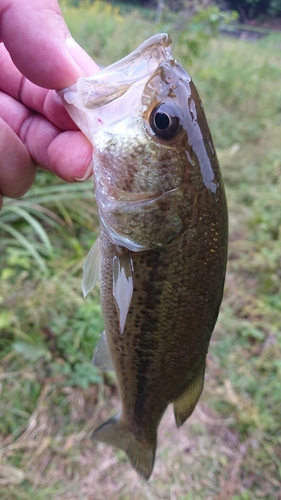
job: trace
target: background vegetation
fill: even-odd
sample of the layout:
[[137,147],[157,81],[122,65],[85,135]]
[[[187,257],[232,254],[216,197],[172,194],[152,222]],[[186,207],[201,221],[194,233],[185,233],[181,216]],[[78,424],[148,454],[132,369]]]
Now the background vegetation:
[[[119,0],[110,0],[110,3],[114,5],[120,5],[123,9],[127,6],[130,10],[134,6],[143,7],[153,9],[169,9],[178,12],[186,10],[190,12],[202,7],[207,8],[211,6],[216,6],[223,9],[232,9],[239,13],[240,18],[245,22],[254,19],[262,20],[267,16],[281,16],[281,0],[209,0],[137,0],[123,0],[122,2]],[[85,0],[68,0],[69,5],[77,7]]]
[[63,3],[64,14],[74,36],[99,63],[107,64],[130,52],[144,39],[158,31],[169,31],[174,41],[174,54],[191,73],[200,92],[218,151],[227,190],[230,219],[230,241],[228,271],[223,305],[210,347],[204,393],[193,416],[180,430],[176,430],[172,416],[169,410],[161,425],[155,470],[150,481],[145,485],[131,469],[123,453],[91,442],[90,435],[93,428],[116,410],[118,402],[114,380],[97,372],[91,362],[92,353],[102,328],[98,294],[96,290],[84,301],[81,296],[81,265],[98,232],[98,223],[91,182],[68,185],[40,170],[33,190],[20,200],[5,200],[0,218],[0,500],[48,499],[99,500],[155,499],[198,500],[281,500],[281,252],[281,202],[280,121],[281,96],[280,35],[274,35],[254,43],[218,36],[217,31],[222,16],[214,7],[188,20],[168,14],[160,26],[136,10],[122,16],[117,8],[97,0],[78,9]]

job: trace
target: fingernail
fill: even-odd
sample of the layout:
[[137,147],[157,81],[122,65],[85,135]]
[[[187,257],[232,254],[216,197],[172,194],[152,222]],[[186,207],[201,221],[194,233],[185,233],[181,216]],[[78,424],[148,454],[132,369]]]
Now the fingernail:
[[89,178],[93,173],[93,162],[91,161],[87,168],[87,169],[83,177],[75,177],[75,180],[82,182]]

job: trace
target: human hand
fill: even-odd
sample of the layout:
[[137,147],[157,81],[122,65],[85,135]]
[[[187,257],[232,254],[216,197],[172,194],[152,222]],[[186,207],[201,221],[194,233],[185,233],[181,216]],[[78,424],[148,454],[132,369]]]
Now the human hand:
[[73,181],[84,176],[92,156],[92,146],[74,124],[63,107],[61,100],[55,91],[73,85],[81,75],[97,73],[98,67],[84,51],[71,37],[63,19],[57,0],[0,0],[0,55],[0,209],[2,205],[2,195],[14,198],[23,195],[33,183],[36,171],[36,163],[67,181]]

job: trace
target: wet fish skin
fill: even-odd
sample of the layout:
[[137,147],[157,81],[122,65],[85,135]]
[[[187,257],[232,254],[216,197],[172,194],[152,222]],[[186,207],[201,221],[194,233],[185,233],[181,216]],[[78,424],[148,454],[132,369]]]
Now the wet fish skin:
[[[188,73],[171,57],[168,35],[157,35],[146,42],[136,51],[101,73],[98,81],[89,79],[72,95],[64,93],[70,113],[94,145],[94,160],[95,194],[101,222],[100,242],[101,250],[100,275],[101,300],[106,334],[102,340],[102,365],[115,368],[122,407],[121,413],[100,426],[93,434],[94,438],[119,447],[126,451],[134,468],[147,480],[153,468],[157,437],[157,427],[169,403],[173,402],[176,423],[179,427],[193,411],[203,388],[205,361],[211,334],[215,325],[222,297],[227,255],[227,211],[225,195],[216,155],[200,99]],[[156,135],[152,118],[157,109],[173,113],[179,128],[169,137]],[[87,280],[94,262],[90,259],[84,264],[85,294],[93,286],[93,278]],[[164,103],[166,108],[156,108]]]
[[[203,231],[203,235],[187,231],[168,246],[160,249],[134,253],[134,291],[124,331],[120,336],[119,329],[119,320],[112,295],[112,260],[116,253],[116,249],[103,231],[101,235],[102,257],[101,276],[101,298],[110,353],[117,376],[122,409],[120,420],[115,424],[119,429],[125,429],[137,437],[139,441],[150,445],[149,451],[155,450],[157,427],[168,404],[174,402],[177,427],[181,425],[192,412],[202,391],[206,356],[210,339],[217,317],[222,295],[221,264],[219,259],[225,259],[225,248],[220,245],[222,237],[218,237],[215,245],[209,245],[206,251],[202,251],[202,239],[213,239],[212,218],[208,211],[205,216],[211,223]],[[130,455],[131,462],[146,479],[152,471],[153,461],[146,458],[136,464],[135,462],[140,456]],[[108,430],[108,436],[102,436],[99,428],[93,437],[121,445]],[[175,401],[186,391],[186,400],[178,410]],[[195,394],[191,395],[195,387]]]

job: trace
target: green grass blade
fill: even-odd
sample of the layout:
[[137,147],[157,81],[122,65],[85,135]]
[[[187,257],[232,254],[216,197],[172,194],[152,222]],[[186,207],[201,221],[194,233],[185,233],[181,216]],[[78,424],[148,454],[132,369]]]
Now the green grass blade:
[[13,236],[17,241],[21,243],[23,247],[27,249],[28,251],[33,257],[44,274],[46,275],[48,274],[48,270],[46,266],[44,261],[38,252],[33,244],[22,234],[17,230],[11,226],[4,224],[0,222],[0,228]]
[[53,248],[49,238],[45,230],[41,224],[26,210],[16,205],[10,205],[9,209],[17,214],[28,222],[28,223],[33,229],[39,238],[45,246],[49,253],[53,253]]

